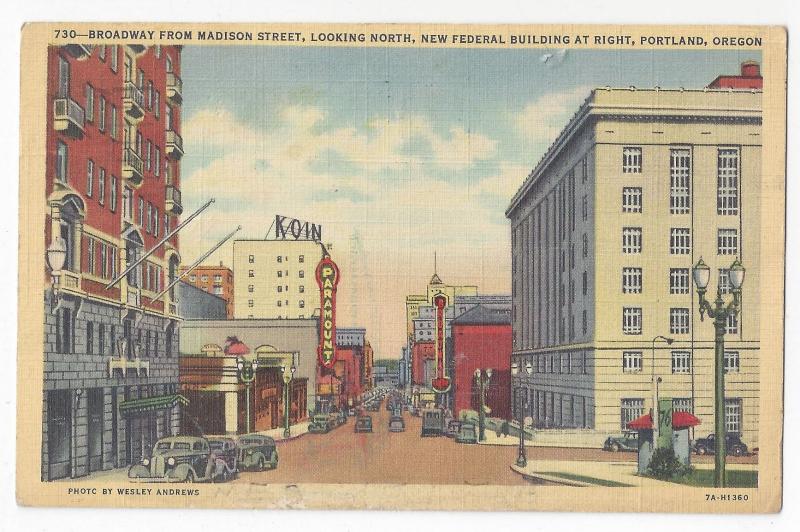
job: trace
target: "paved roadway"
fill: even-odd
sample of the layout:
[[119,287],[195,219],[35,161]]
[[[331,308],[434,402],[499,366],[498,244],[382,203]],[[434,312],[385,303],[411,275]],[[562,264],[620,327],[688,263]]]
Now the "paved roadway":
[[515,462],[517,449],[513,446],[494,446],[458,444],[452,439],[444,437],[421,437],[421,419],[405,412],[406,432],[388,433],[389,412],[385,410],[385,400],[379,412],[369,412],[373,419],[373,433],[354,433],[354,418],[349,418],[348,423],[326,434],[305,434],[298,439],[278,443],[279,465],[275,471],[255,472],[242,472],[237,482],[258,484],[279,483],[359,483],[424,484],[434,483],[478,485],[488,484],[501,485],[526,485],[526,480],[510,470],[510,465]]

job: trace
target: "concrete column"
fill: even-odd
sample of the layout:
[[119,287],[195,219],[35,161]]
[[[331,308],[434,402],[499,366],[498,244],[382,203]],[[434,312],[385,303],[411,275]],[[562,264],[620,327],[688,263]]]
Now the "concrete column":
[[238,434],[238,394],[235,390],[233,392],[224,392],[225,410],[225,426],[226,434]]

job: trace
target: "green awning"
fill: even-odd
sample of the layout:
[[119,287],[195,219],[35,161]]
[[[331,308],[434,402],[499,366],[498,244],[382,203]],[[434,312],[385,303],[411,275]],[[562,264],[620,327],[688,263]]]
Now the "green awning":
[[167,395],[151,397],[133,400],[123,401],[119,406],[119,411],[124,414],[139,413],[168,409],[173,407],[178,404],[187,405],[189,401],[183,396],[178,393],[173,395]]

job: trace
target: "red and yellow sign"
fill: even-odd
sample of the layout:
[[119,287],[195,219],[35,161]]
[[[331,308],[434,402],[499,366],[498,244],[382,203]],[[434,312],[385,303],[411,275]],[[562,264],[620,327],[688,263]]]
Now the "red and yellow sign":
[[320,364],[328,369],[332,368],[336,360],[336,329],[335,325],[336,303],[336,289],[340,275],[338,267],[329,256],[325,256],[318,265],[316,271],[316,277],[320,292],[320,339],[318,349],[318,359]]
[[435,392],[440,393],[445,393],[449,390],[451,385],[450,380],[445,374],[445,331],[446,327],[445,316],[445,310],[448,300],[446,295],[441,293],[434,296],[433,301],[435,312],[435,353],[437,368],[437,376],[433,379],[431,384]]

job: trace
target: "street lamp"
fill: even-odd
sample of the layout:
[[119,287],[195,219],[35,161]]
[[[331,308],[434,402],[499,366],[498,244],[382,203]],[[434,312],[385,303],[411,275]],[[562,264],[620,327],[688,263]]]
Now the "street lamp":
[[281,366],[281,370],[284,386],[283,385],[284,405],[284,438],[288,438],[290,435],[290,407],[289,400],[290,402],[289,386],[297,369],[294,362],[294,357],[293,355],[291,367],[287,369],[285,365]]
[[57,299],[58,281],[66,261],[67,251],[66,243],[63,237],[56,235],[49,246],[46,251],[46,260],[51,272],[52,297],[54,301]]
[[255,379],[256,371],[258,368],[258,360],[256,359],[251,362],[240,356],[237,360],[238,375],[241,382],[245,383],[246,397],[246,432],[251,433],[250,396],[250,389],[252,384]]
[[479,395],[479,440],[481,441],[485,440],[485,391],[490,381],[493,369],[487,368],[484,372],[479,368],[477,368],[474,373],[476,383],[478,387]]
[[661,378],[656,376],[655,371],[655,343],[660,340],[665,342],[667,345],[671,345],[674,341],[673,339],[662,335],[657,335],[652,339],[651,348],[651,389],[653,401],[653,406],[651,412],[651,417],[653,425],[653,443],[654,449],[657,444],[659,433],[658,391],[658,385],[661,381]]
[[[520,386],[516,387],[514,396],[515,404],[519,420],[519,427],[520,433],[518,456],[516,464],[519,467],[523,468],[527,466],[527,461],[524,436],[524,411],[527,406],[527,401],[524,401],[523,404],[518,404],[516,399],[525,388],[522,387],[520,382]],[[521,367],[515,361],[511,366],[511,370],[512,376],[517,376]],[[525,372],[529,377],[531,374],[533,369],[532,365],[529,361],[525,366]]]
[[745,275],[745,269],[737,258],[728,271],[728,278],[733,296],[733,300],[726,305],[723,299],[721,286],[717,286],[717,296],[713,305],[706,300],[705,296],[710,278],[710,269],[701,258],[693,269],[693,278],[698,294],[700,318],[703,322],[705,313],[712,318],[715,332],[715,473],[714,477],[715,487],[725,487],[726,449],[725,404],[724,381],[724,337],[729,316],[736,316],[740,312],[741,304],[741,289]]

